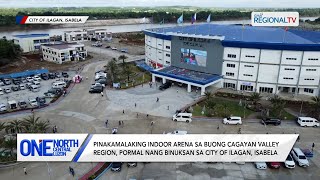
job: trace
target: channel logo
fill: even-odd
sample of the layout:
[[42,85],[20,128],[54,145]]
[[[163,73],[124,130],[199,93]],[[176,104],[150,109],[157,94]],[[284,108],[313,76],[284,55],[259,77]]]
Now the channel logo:
[[299,13],[297,12],[252,12],[251,15],[251,22],[252,26],[287,26],[285,27],[292,26],[299,26]]
[[20,161],[62,161],[60,160],[67,161],[71,161],[76,154],[79,149],[86,138],[88,134],[18,134],[17,141],[17,160]]

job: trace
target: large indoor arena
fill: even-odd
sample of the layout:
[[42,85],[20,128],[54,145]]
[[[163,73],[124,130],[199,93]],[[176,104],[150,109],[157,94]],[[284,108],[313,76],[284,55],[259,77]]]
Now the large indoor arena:
[[198,24],[200,25],[180,26],[145,30],[145,63],[154,68],[151,72],[153,82],[158,78],[164,83],[168,80],[186,85],[189,93],[193,87],[199,88],[203,95],[207,87],[212,86],[220,88],[227,88],[239,91],[243,91],[276,94],[283,93],[295,95],[300,94],[315,96],[319,96],[320,78],[320,32],[296,30],[284,28],[272,28],[235,25]]

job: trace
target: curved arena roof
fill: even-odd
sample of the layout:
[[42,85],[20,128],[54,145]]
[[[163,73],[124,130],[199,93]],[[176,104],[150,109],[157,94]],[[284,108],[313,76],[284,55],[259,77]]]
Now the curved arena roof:
[[162,39],[171,40],[172,33],[176,33],[182,36],[186,35],[207,36],[224,36],[224,40],[222,40],[222,45],[228,47],[233,47],[254,48],[265,49],[288,50],[318,51],[320,51],[320,32],[313,31],[291,30],[285,31],[284,28],[256,27],[251,26],[233,25],[202,24],[197,25],[181,26],[163,28],[151,29],[145,30],[144,32],[146,35]]

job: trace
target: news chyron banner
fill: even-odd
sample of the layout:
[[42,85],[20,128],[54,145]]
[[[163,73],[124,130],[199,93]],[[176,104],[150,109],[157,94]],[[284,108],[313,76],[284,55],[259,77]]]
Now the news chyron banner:
[[84,24],[87,20],[90,17],[88,16],[16,16],[16,24],[73,24]]
[[298,134],[195,134],[185,135],[163,134],[66,134],[18,134],[17,141],[17,161],[63,161],[86,162],[244,162],[281,162],[285,160],[297,139]]
[[294,26],[292,27],[299,26],[299,13],[297,12],[252,12],[251,15],[251,25],[254,26],[280,26],[287,27]]

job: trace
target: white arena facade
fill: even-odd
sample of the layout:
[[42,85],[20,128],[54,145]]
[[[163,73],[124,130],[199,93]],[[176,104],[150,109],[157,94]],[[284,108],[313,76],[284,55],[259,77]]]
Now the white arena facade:
[[197,87],[201,89],[201,94],[204,94],[206,88],[213,85],[219,88],[228,88],[239,91],[266,93],[272,94],[285,93],[296,95],[301,94],[312,96],[319,96],[320,84],[320,32],[296,30],[290,30],[286,31],[281,28],[253,27],[252,26],[230,25],[200,24],[201,25],[180,26],[145,30],[145,63],[154,68],[151,70],[153,82],[157,78],[161,78],[163,82],[169,80],[186,84],[189,93],[193,86]]

